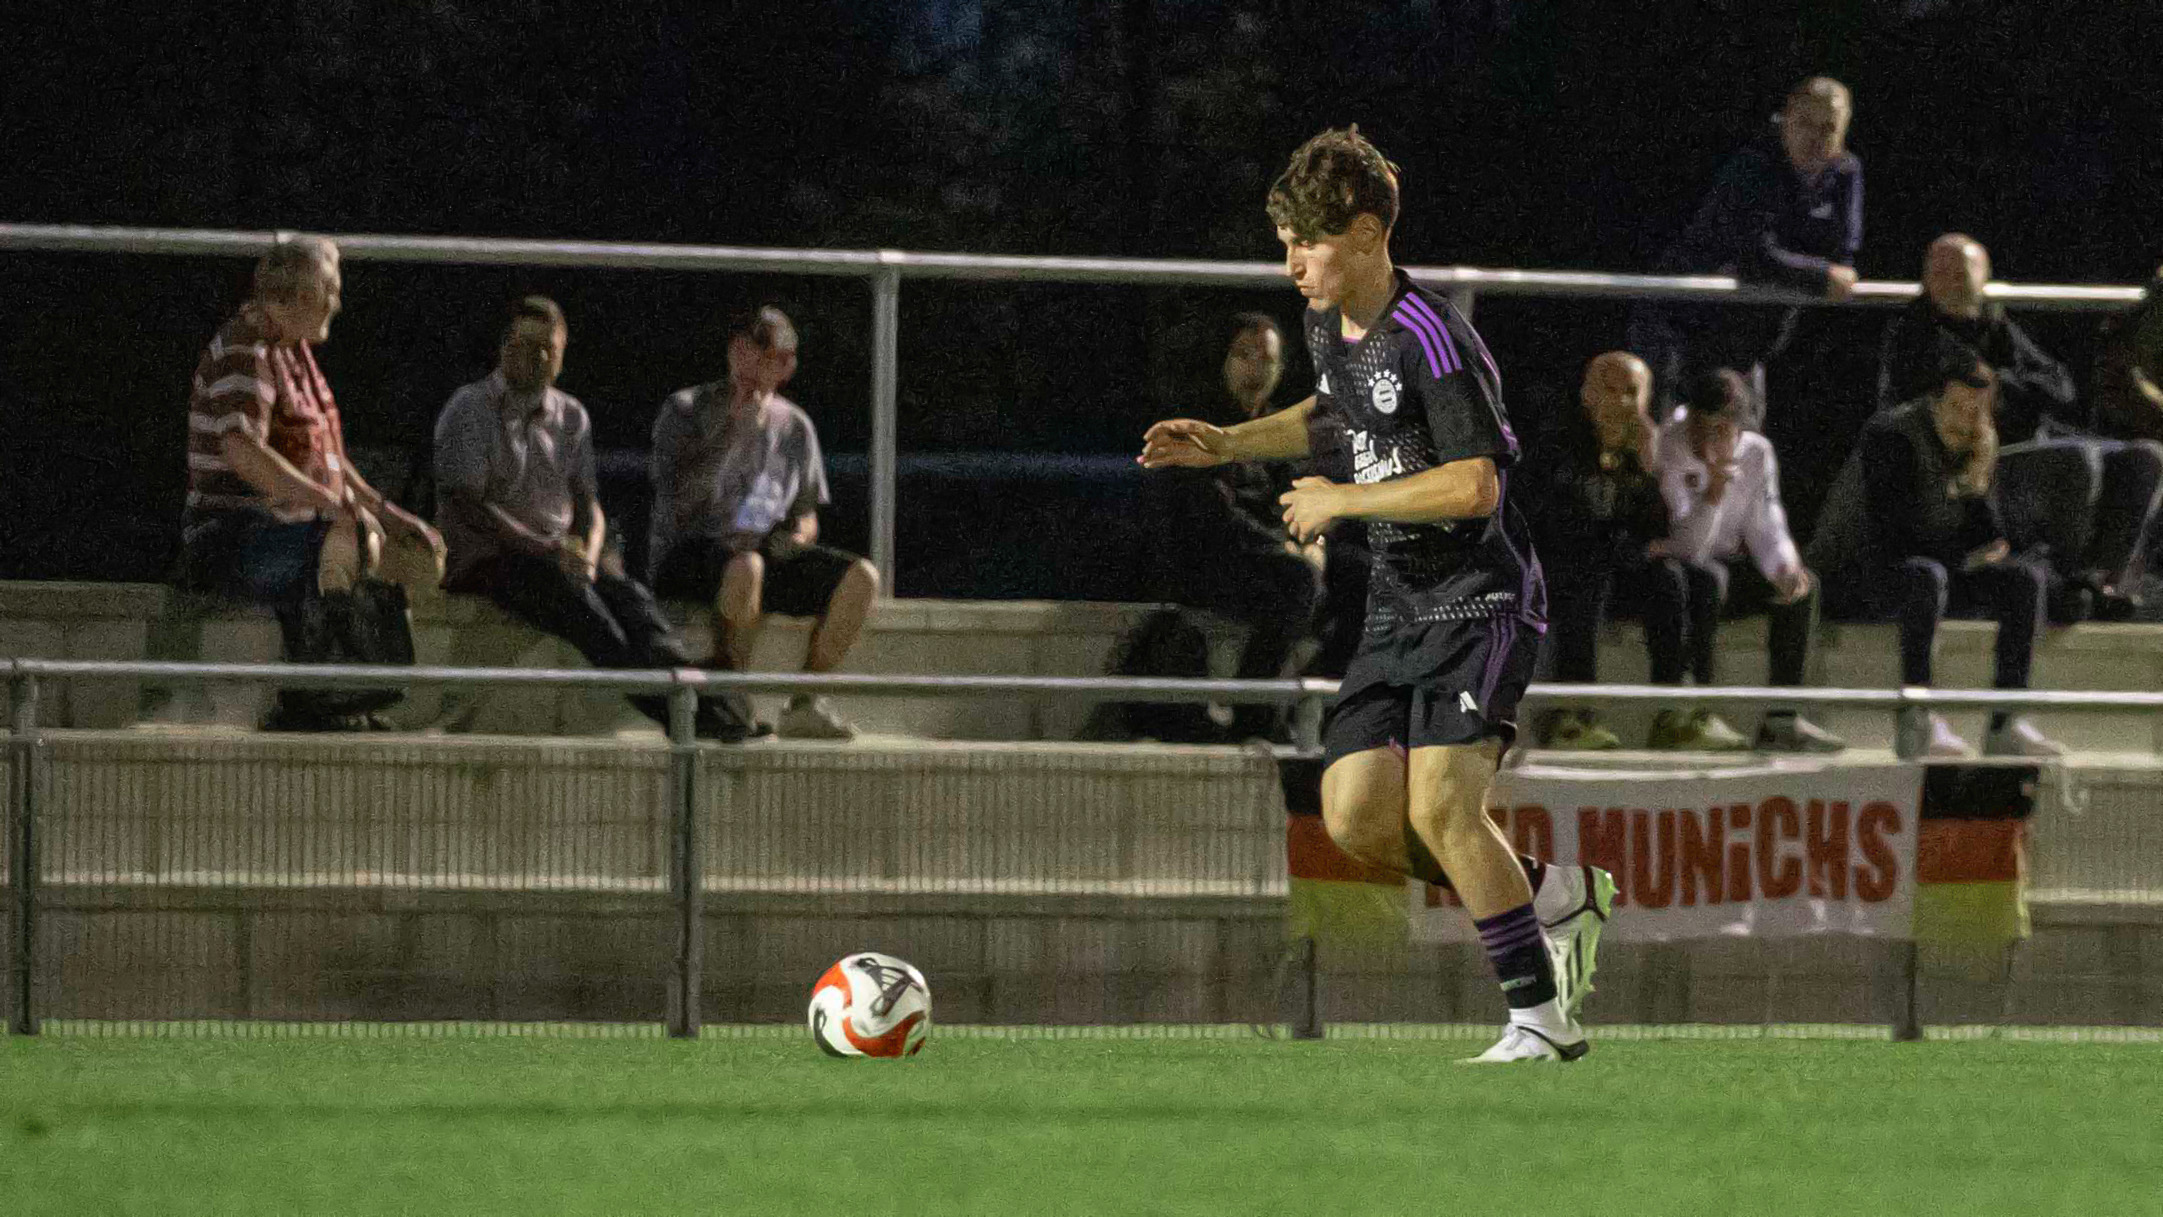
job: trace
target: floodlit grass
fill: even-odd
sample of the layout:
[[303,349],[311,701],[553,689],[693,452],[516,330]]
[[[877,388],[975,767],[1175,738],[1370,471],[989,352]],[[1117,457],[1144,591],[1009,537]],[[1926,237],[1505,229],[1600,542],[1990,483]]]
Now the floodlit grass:
[[1298,1044],[1236,1038],[995,1039],[936,1034],[923,1057],[903,1062],[830,1061],[794,1035],[671,1040],[530,1038],[229,1039],[48,1037],[0,1041],[0,1213],[1028,1213],[1545,1214],[2163,1214],[2163,1045],[1970,1042],[1908,1044],[1773,1039],[1609,1042],[1577,1066],[1472,1070],[1450,1063],[1480,1042],[1369,1038]]

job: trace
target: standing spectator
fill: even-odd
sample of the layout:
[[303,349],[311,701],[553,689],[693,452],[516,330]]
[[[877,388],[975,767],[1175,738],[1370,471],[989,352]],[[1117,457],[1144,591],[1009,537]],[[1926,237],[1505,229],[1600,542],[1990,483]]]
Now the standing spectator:
[[2163,491],[2163,444],[2100,439],[2081,429],[2073,377],[1984,293],[1992,271],[1987,249],[1963,233],[1941,235],[1929,246],[1923,276],[1924,292],[1887,328],[1879,372],[1879,408],[1886,409],[1932,391],[1938,346],[1949,339],[1967,346],[1992,367],[1997,382],[1995,420],[1998,439],[1997,498],[2011,542],[2024,549],[2042,546],[2064,583],[2052,616],[2066,622],[2081,619],[2093,608],[2110,617],[2129,617],[2133,603],[2128,593]]
[[[561,308],[551,299],[530,295],[517,303],[505,328],[496,372],[455,392],[435,422],[435,467],[441,517],[449,544],[447,590],[482,595],[542,631],[568,641],[598,668],[681,668],[691,664],[649,591],[626,575],[619,552],[607,544],[607,525],[598,498],[590,420],[580,401],[554,387],[563,366],[568,328]],[[702,698],[695,727],[702,738],[738,741],[752,728],[738,698]],[[667,724],[667,698],[642,694],[629,700],[646,715]]]
[[[1207,539],[1199,558],[1189,555],[1172,561],[1167,599],[1184,606],[1216,612],[1238,621],[1248,629],[1235,675],[1243,679],[1275,679],[1283,674],[1296,646],[1310,634],[1322,595],[1323,542],[1302,545],[1292,539],[1283,520],[1279,498],[1292,487],[1291,465],[1258,461],[1236,461],[1190,477],[1198,494],[1193,523]],[[1283,367],[1283,338],[1275,321],[1260,312],[1235,316],[1221,371],[1232,424],[1267,416]],[[1234,706],[1230,734],[1234,740],[1262,737],[1286,740],[1277,709],[1264,703]]]
[[[677,391],[664,404],[654,424],[650,472],[655,493],[649,549],[657,589],[666,597],[713,604],[720,636],[714,663],[739,670],[748,664],[758,631],[769,613],[817,618],[802,668],[815,674],[836,669],[858,636],[879,593],[878,570],[862,557],[819,543],[818,507],[831,499],[815,427],[805,412],[778,392],[798,367],[798,335],[784,312],[768,305],[750,313],[730,329],[727,379]],[[784,737],[847,740],[857,733],[820,698],[801,693],[792,699],[777,724]]]
[[[1555,680],[1590,684],[1599,680],[1597,657],[1600,627],[1621,581],[1634,592],[1645,576],[1648,544],[1667,533],[1667,512],[1649,465],[1655,429],[1648,412],[1652,389],[1651,371],[1640,358],[1624,350],[1597,355],[1586,367],[1580,390],[1581,411],[1573,412],[1539,468],[1545,484],[1534,498],[1543,508],[1537,548],[1549,573],[1550,621],[1548,652]],[[1559,708],[1544,713],[1538,731],[1541,746],[1567,750],[1619,749],[1622,741],[1588,708]]]
[[[1732,274],[1744,283],[1785,287],[1832,301],[1846,300],[1857,282],[1853,262],[1862,240],[1862,166],[1844,144],[1853,108],[1849,89],[1831,78],[1813,77],[1794,86],[1772,131],[1728,160],[1683,233],[1656,261],[1658,274]],[[1754,393],[1744,428],[1759,429],[1765,416],[1765,363],[1783,350],[1800,311],[1786,306],[1645,304],[1634,310],[1628,344],[1654,368],[1662,417],[1690,374],[1718,367],[1742,369]]]
[[2163,441],[2163,266],[2158,267],[2138,304],[2107,322],[2095,369],[2096,423],[2105,434],[2119,438]]
[[[1997,621],[1994,681],[1996,688],[2027,688],[2049,575],[2042,562],[2012,552],[1989,496],[1998,445],[1992,404],[1997,376],[1972,350],[1950,340],[1939,348],[1940,383],[1931,393],[1872,417],[1831,495],[1810,549],[1811,564],[1826,579],[1829,611],[1841,617],[1897,620],[1903,685],[1930,686],[1938,623],[1948,613],[1978,612]],[[1901,716],[1902,753],[1965,757],[1973,752],[1941,716],[1916,710]],[[1993,714],[1984,750],[1990,754],[2045,757],[2063,754],[2027,718]]]
[[[1818,616],[1818,586],[1791,537],[1779,489],[1777,460],[1769,440],[1740,428],[1750,389],[1737,372],[1722,368],[1694,377],[1685,393],[1684,417],[1663,426],[1655,442],[1653,463],[1671,522],[1670,533],[1650,546],[1656,570],[1645,607],[1645,630],[1657,683],[1678,683],[1686,665],[1700,688],[1716,684],[1717,630],[1722,613],[1768,613],[1769,684],[1785,688],[1801,685]],[[1655,718],[1649,747],[1679,749],[1744,747],[1743,738],[1711,711],[1663,711]],[[1758,750],[1832,753],[1846,744],[1788,708],[1766,712],[1754,740]]]
[[[326,238],[283,238],[258,261],[249,300],[217,332],[200,359],[191,390],[188,456],[189,486],[183,523],[182,572],[186,586],[271,606],[279,621],[287,661],[327,661],[325,632],[361,611],[350,594],[357,581],[380,576],[423,587],[440,577],[444,542],[433,529],[377,492],[347,459],[338,407],[312,354],[342,306],[339,248]],[[376,726],[359,707],[382,708],[397,699],[369,690],[361,701],[341,692],[287,690],[264,725],[271,730],[336,730]],[[402,611],[399,620],[374,627],[404,630]]]

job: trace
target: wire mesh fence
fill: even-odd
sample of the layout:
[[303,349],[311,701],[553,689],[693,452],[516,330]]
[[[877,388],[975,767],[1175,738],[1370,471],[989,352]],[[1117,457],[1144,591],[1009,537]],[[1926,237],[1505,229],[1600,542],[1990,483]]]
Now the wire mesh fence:
[[[1209,1028],[1402,1026],[1430,1036],[1498,1017],[1492,979],[1477,946],[1316,934],[1311,973],[1288,938],[1287,815],[1277,756],[1260,748],[910,742],[712,747],[639,740],[525,740],[409,735],[330,738],[214,733],[19,730],[0,751],[9,797],[0,919],[9,947],[1,997],[50,1032],[122,1034],[661,1034],[798,1024],[808,983],[838,956],[872,948],[907,957],[932,977],[942,1024],[988,1028],[1147,1028],[1151,1034],[1217,1034]],[[2163,768],[2124,761],[2035,784],[2024,939],[1960,949],[1840,936],[1609,944],[1589,1013],[1599,1024],[1751,1036],[1825,1024],[1881,1036],[1905,1014],[1934,1027],[2163,1027]],[[1385,916],[1402,916],[1405,892],[1370,888]]]

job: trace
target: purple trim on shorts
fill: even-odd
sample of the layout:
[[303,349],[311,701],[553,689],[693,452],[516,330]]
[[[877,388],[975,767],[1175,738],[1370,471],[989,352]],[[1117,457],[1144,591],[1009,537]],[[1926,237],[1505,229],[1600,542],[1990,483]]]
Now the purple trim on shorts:
[[1443,375],[1441,358],[1438,347],[1433,337],[1425,330],[1416,324],[1412,313],[1401,306],[1392,316],[1417,338],[1424,353],[1432,376],[1438,379]]
[[1494,622],[1491,649],[1484,665],[1479,696],[1479,706],[1482,716],[1486,714],[1502,672],[1504,664],[1515,642],[1517,623],[1515,617],[1497,617]]
[[1404,299],[1405,305],[1428,322],[1438,333],[1448,358],[1449,370],[1453,371],[1462,370],[1463,362],[1445,319],[1420,297],[1408,294]]

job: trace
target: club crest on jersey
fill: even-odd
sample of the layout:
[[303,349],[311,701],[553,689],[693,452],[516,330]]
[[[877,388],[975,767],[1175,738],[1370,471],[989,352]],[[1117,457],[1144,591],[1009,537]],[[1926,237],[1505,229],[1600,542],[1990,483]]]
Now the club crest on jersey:
[[1396,374],[1391,371],[1384,371],[1373,379],[1370,391],[1372,405],[1377,412],[1386,415],[1394,414],[1398,407],[1403,386]]

